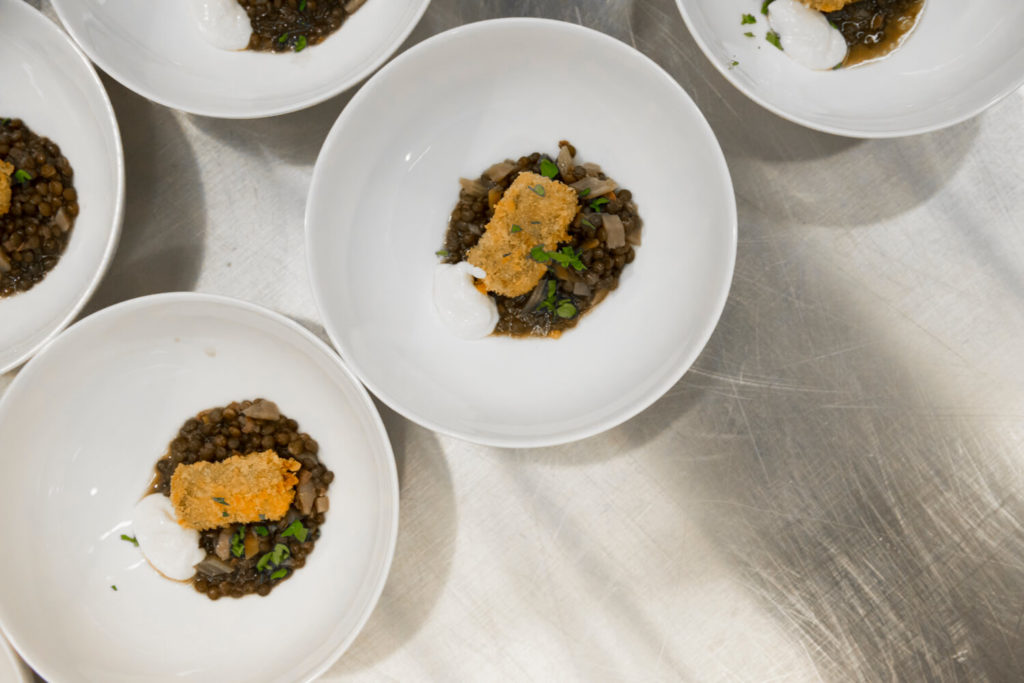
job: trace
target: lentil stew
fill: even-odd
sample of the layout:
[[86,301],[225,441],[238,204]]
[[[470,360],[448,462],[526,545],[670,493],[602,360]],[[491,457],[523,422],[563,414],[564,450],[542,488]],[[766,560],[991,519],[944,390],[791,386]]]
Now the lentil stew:
[[622,272],[635,258],[635,248],[641,244],[642,221],[630,190],[621,188],[595,163],[579,163],[576,148],[564,139],[555,158],[540,152],[496,163],[475,180],[463,179],[458,201],[451,215],[443,249],[438,252],[444,263],[455,264],[467,259],[467,252],[477,244],[494,214],[494,207],[521,172],[533,172],[567,184],[577,190],[577,212],[569,227],[569,240],[556,252],[539,254],[533,257],[547,266],[547,272],[531,292],[513,298],[492,293],[500,316],[494,334],[509,336],[557,336],[576,325],[582,316],[618,287]]
[[212,600],[222,597],[240,597],[253,593],[264,596],[303,566],[320,536],[328,506],[327,491],[335,476],[318,458],[319,444],[307,434],[299,431],[298,423],[280,412],[275,404],[263,399],[239,401],[202,411],[186,421],[169,445],[167,454],[156,463],[154,480],[149,491],[169,496],[172,475],[178,466],[202,461],[219,462],[235,455],[272,450],[281,458],[290,458],[300,462],[296,495],[284,518],[249,524],[236,524],[200,532],[200,547],[208,553],[206,559],[199,563],[191,585]]
[[351,14],[364,4],[365,0],[238,0],[239,4],[247,11],[253,32],[247,49],[272,52],[300,51],[309,46],[319,44],[338,29]]
[[78,196],[73,184],[73,169],[57,144],[33,131],[20,119],[0,117],[0,167],[11,169],[9,207],[0,217],[0,297],[5,297],[29,290],[44,279],[56,265],[67,246],[79,211]]
[[884,57],[897,48],[916,25],[925,0],[861,0],[836,11],[826,13],[827,19],[841,31],[849,47],[848,55],[842,66],[848,67]]

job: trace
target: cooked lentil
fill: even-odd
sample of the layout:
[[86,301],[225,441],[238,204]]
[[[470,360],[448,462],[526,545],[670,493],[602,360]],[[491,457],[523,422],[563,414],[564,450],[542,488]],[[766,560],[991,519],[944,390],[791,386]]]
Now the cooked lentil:
[[[603,300],[607,294],[617,288],[623,269],[635,259],[635,247],[639,246],[642,221],[630,190],[617,187],[607,198],[608,202],[594,209],[591,204],[600,197],[578,196],[579,211],[569,228],[569,241],[564,244],[573,248],[585,268],[580,271],[551,262],[546,275],[534,291],[514,298],[493,294],[499,313],[499,321],[493,333],[506,336],[558,336],[564,331],[576,326],[582,316]],[[515,160],[505,160],[515,168],[499,181],[492,181],[485,172],[473,183],[465,183],[450,219],[441,256],[444,262],[454,264],[466,259],[467,252],[478,242],[493,214],[493,206],[520,173],[527,171],[542,173],[542,164],[549,169],[555,159],[539,151]],[[575,161],[573,167],[557,173],[553,179],[572,185],[586,177],[608,180],[608,176],[592,164],[588,167],[580,164],[574,147],[567,141],[560,141],[559,149],[565,146]],[[602,221],[610,214],[622,221],[627,239],[626,245],[614,248],[608,247],[608,233]],[[568,300],[576,312],[570,317],[563,317],[557,314],[558,304]],[[541,307],[552,281],[555,285],[554,307]],[[466,189],[466,185],[475,183],[475,190]]]
[[843,66],[851,66],[885,56],[897,47],[916,24],[925,0],[861,0],[836,11],[825,13],[828,20],[842,32],[850,49]]
[[[301,431],[297,422],[280,413],[274,418],[248,417],[242,413],[264,399],[241,401],[203,411],[186,421],[169,445],[167,454],[156,463],[156,474],[150,491],[169,495],[171,477],[178,466],[203,461],[220,461],[232,456],[273,449],[281,458],[293,458],[301,464],[298,474],[301,488],[304,478],[308,479],[318,502],[305,512],[298,493],[285,517],[279,520],[207,530],[200,533],[200,547],[208,553],[206,561],[215,566],[225,565],[231,570],[220,573],[203,572],[202,565],[192,581],[194,588],[214,600],[224,597],[239,597],[253,593],[264,596],[304,565],[320,535],[326,512],[319,504],[321,497],[325,502],[328,489],[335,475],[325,467],[318,457],[319,445],[313,438]],[[236,557],[233,553],[225,560],[217,555],[218,542],[225,533],[231,535],[240,534],[255,550]],[[281,562],[259,567],[260,560],[280,544],[287,547],[286,558]],[[293,535],[283,535],[296,519],[307,531],[303,542]],[[284,576],[276,576],[283,569]]]
[[248,47],[252,50],[281,52],[301,50],[308,46],[319,44],[342,25],[347,18],[364,3],[356,0],[237,0],[249,16],[253,31]]
[[35,134],[21,119],[0,117],[0,159],[14,166],[16,175],[11,178],[11,200],[9,212],[0,217],[0,298],[29,290],[43,279],[56,265],[67,246],[79,210],[78,197],[73,184],[73,169],[57,144],[48,138]]

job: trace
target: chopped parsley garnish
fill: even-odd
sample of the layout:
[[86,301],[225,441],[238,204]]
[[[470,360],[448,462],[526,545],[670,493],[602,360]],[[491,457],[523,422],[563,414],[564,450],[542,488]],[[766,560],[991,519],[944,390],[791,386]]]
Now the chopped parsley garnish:
[[518,224],[513,224],[511,227],[510,232],[512,233],[516,233],[521,231],[522,230],[521,226],[517,225]]
[[269,535],[269,531],[264,525],[259,525],[254,527],[253,526],[253,530],[256,535],[261,537],[265,537]]
[[529,188],[539,196],[544,197],[545,195],[545,190],[542,184],[538,184]]
[[301,543],[305,542],[308,534],[308,531],[302,524],[300,520],[294,520],[281,535],[281,538],[291,536],[297,539]]
[[116,592],[118,590],[116,585],[111,585],[111,589]]
[[556,315],[564,319],[570,319],[576,315],[577,311],[576,307],[568,300],[562,300],[559,304],[555,311]]
[[285,43],[288,39],[288,34],[286,33],[280,36],[277,41],[280,45],[281,44]]
[[769,31],[766,35],[766,40],[780,50],[783,50],[780,39],[779,35],[774,31]]
[[225,511],[222,512],[222,517],[228,517],[228,513]]
[[307,45],[308,41],[305,35],[300,35],[297,40],[294,50],[295,52],[299,52],[303,50]]
[[601,207],[609,203],[609,201],[606,197],[602,197],[595,200],[590,203],[590,208],[596,212],[600,212]]
[[729,67],[730,70],[739,65],[739,62],[735,60],[734,60],[730,62]]
[[762,5],[761,12],[762,14],[767,16],[768,14],[768,9],[769,5],[775,0],[764,0]]
[[222,497],[213,497],[212,500],[217,503],[226,506],[230,504]]
[[273,550],[261,556],[256,567],[258,572],[263,572],[270,566],[277,567],[290,557],[290,552],[287,545],[277,543]]
[[741,22],[742,25],[752,24],[756,24],[756,19],[753,15],[749,14],[743,14]]
[[[435,252],[436,255],[442,257],[447,257],[449,254],[448,250],[444,249],[442,249]],[[262,515],[261,518],[262,520]]]
[[130,543],[136,547],[140,546],[136,538],[125,534],[120,534],[120,539]]
[[591,188],[585,188],[578,193],[580,197],[584,197],[588,196],[591,192]]
[[583,252],[576,253],[572,246],[567,246],[558,251],[549,252],[543,249],[543,246],[539,245],[533,248],[530,253],[531,258],[540,263],[546,263],[553,261],[565,267],[571,267],[578,271],[586,270],[586,266],[580,261],[579,257]]
[[596,230],[596,226],[593,225],[589,220],[585,218],[581,218],[581,223],[586,227],[587,227],[592,230]]
[[13,119],[9,118],[4,118],[0,124],[1,125],[5,126],[8,125],[11,121]]
[[23,184],[27,182],[33,178],[32,174],[22,169],[18,169],[13,175],[14,181],[19,184]]
[[[754,37],[754,33],[750,31],[748,31],[743,34],[747,37]],[[738,64],[738,62],[734,62],[734,64]]]
[[554,280],[549,280],[548,285],[546,299],[538,307],[539,310],[545,310],[554,311],[556,305],[555,300],[556,290],[557,286]]
[[275,571],[270,575],[270,579],[274,580],[278,579],[283,578],[288,575],[288,570],[284,568],[280,568]]
[[541,160],[540,165],[540,173],[550,179],[554,179],[559,173],[557,165],[546,158]]
[[244,525],[239,527],[237,531],[233,535],[231,541],[231,551],[232,555],[239,558],[242,557],[245,551],[244,542],[246,530]]
[[305,11],[307,4],[307,0],[301,0],[300,5],[299,3],[298,11],[301,12]]

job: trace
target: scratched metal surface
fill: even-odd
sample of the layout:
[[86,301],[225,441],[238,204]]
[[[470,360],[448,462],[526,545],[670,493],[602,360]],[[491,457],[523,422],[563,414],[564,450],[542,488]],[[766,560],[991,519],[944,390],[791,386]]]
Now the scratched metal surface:
[[[409,44],[461,23],[508,15],[544,16],[582,23],[632,43],[667,69],[697,101],[719,137],[734,177],[740,214],[739,253],[733,290],[718,329],[691,372],[653,407],[618,429],[575,445],[534,451],[502,451],[439,437],[382,408],[398,458],[402,488],[401,532],[392,572],[378,608],[353,647],[323,680],[1011,681],[1024,677],[1024,226],[1024,91],[983,116],[945,132],[891,142],[857,142],[807,131],[764,112],[730,87],[699,52],[670,0],[435,0]],[[105,78],[123,130],[129,175],[127,216],[120,252],[89,311],[144,293],[192,289],[260,301],[323,334],[306,281],[302,227],[304,200],[317,150],[347,95],[304,112],[269,120],[234,122],[188,116],[154,105]]]

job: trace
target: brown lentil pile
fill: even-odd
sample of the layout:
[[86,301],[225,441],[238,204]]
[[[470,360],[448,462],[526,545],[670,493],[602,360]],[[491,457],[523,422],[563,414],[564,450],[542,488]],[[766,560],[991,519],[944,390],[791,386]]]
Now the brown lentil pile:
[[363,4],[364,0],[237,0],[249,16],[253,31],[248,47],[252,50],[281,52],[288,51],[300,51],[308,46],[319,44],[341,26],[343,22]]
[[826,13],[828,20],[842,32],[850,50],[843,66],[851,66],[884,56],[897,47],[905,36],[912,30],[918,19],[925,0],[863,0],[845,6],[842,10]]
[[321,533],[328,505],[326,493],[335,476],[318,459],[319,445],[308,434],[299,431],[298,423],[280,412],[274,404],[264,399],[233,402],[226,406],[205,410],[186,421],[170,444],[167,454],[156,463],[156,474],[151,491],[169,495],[171,478],[177,466],[202,461],[220,461],[234,455],[273,450],[282,458],[293,458],[301,464],[295,499],[284,518],[250,524],[239,524],[200,532],[200,547],[209,554],[197,567],[197,573],[192,582],[195,589],[214,600],[224,597],[239,597],[253,593],[264,596],[304,565]]
[[19,119],[0,117],[0,159],[16,168],[10,179],[12,192],[9,212],[0,216],[0,298],[29,290],[40,281],[55,267],[67,245],[79,210],[78,197],[72,181],[74,171],[56,143],[35,133]]
[[[581,317],[617,288],[623,269],[635,259],[635,246],[640,246],[642,224],[631,191],[619,187],[595,164],[579,164],[576,148],[567,141],[560,141],[559,155],[554,158],[539,152],[496,164],[474,181],[463,181],[458,202],[451,215],[443,249],[438,252],[444,262],[454,264],[465,260],[467,252],[478,242],[494,213],[493,208],[518,175],[525,171],[543,174],[570,185],[588,178],[607,182],[616,188],[608,192],[578,192],[579,211],[569,228],[569,242],[565,243],[577,256],[582,269],[551,261],[546,275],[531,293],[512,298],[493,294],[499,313],[495,334],[510,336],[557,336],[576,325]],[[502,174],[510,164],[513,169],[498,180],[491,179]],[[566,157],[573,160],[571,165],[565,163]]]

